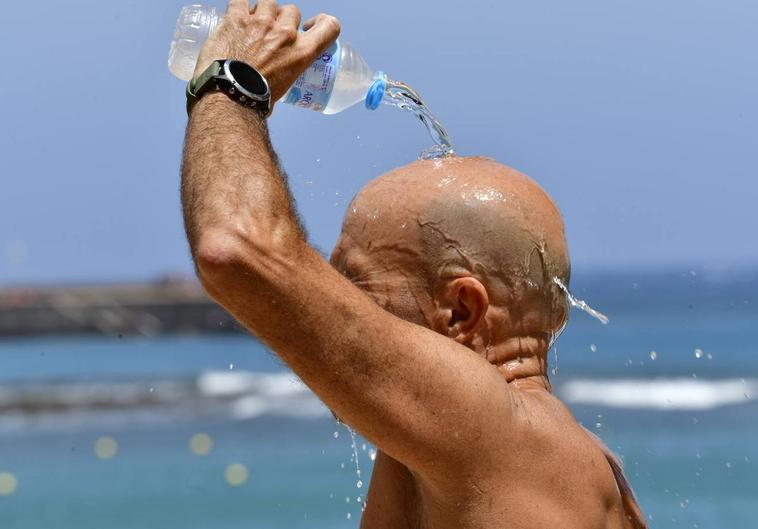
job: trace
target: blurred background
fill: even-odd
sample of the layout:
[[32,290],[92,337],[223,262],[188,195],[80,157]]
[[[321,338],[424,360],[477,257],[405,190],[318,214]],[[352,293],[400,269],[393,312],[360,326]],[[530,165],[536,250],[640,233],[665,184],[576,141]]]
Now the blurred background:
[[[8,2],[0,44],[3,68],[0,96],[0,513],[7,528],[357,528],[374,452],[361,438],[352,438],[280,362],[206,299],[195,282],[183,234],[178,196],[179,167],[185,123],[184,84],[168,75],[165,58],[181,2],[71,0],[67,4]],[[499,2],[492,0],[359,3],[334,0],[305,0],[300,6],[305,16],[327,11],[341,18],[344,35],[374,67],[417,88],[450,132],[459,154],[491,156],[532,176],[555,198],[565,217],[573,262],[572,292],[611,318],[607,327],[577,311],[551,355],[555,388],[581,421],[620,454],[652,527],[754,529],[758,482],[758,243],[753,232],[758,224],[758,68],[758,6],[751,1],[554,0]],[[360,107],[329,117],[279,104],[271,120],[272,135],[314,244],[328,253],[349,200],[370,178],[415,159],[430,141],[413,117],[386,106],[372,114]]]

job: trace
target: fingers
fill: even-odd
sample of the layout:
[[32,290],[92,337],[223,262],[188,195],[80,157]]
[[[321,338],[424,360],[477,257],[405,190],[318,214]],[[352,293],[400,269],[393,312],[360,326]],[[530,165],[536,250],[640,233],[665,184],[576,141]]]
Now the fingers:
[[297,30],[299,28],[301,20],[301,14],[299,9],[294,5],[286,5],[279,8],[278,13],[277,22],[288,28],[293,27]]
[[247,14],[249,9],[249,4],[248,0],[229,0],[227,7],[227,14],[238,15]]
[[277,0],[258,0],[253,9],[256,18],[263,20],[272,22],[276,20],[278,9]]
[[305,31],[301,38],[304,44],[315,54],[321,53],[329,47],[339,36],[341,28],[339,20],[333,16],[325,14],[321,14],[306,21],[303,27]]
[[308,31],[314,25],[317,18],[318,17],[312,17],[304,22],[303,25],[303,31]]

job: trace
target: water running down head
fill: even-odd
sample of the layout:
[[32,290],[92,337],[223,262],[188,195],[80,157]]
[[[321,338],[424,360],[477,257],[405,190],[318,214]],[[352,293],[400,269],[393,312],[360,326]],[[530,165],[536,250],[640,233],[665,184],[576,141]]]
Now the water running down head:
[[342,233],[332,256],[332,264],[378,303],[397,316],[442,333],[468,346],[497,364],[518,358],[545,354],[551,339],[565,324],[568,312],[566,297],[553,280],[554,276],[568,284],[569,260],[561,216],[553,202],[539,186],[525,175],[485,158],[448,157],[436,160],[419,161],[391,172],[372,181],[353,200],[345,217]]

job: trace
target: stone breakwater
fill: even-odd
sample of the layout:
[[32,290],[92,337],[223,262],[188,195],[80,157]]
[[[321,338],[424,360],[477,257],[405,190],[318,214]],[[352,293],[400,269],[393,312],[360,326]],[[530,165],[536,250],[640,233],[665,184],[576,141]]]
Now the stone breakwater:
[[0,290],[0,337],[57,334],[142,335],[151,336],[167,333],[221,332],[239,332],[240,328],[230,315],[206,296],[199,284],[190,280],[166,280],[147,283],[72,286],[28,287],[17,287]]

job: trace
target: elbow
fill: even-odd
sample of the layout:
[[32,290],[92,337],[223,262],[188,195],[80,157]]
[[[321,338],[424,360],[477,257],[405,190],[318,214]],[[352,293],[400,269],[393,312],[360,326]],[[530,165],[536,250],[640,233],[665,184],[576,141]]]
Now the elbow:
[[199,279],[204,287],[212,297],[234,273],[244,263],[244,253],[238,236],[231,231],[221,230],[210,230],[199,237],[195,246],[193,254],[196,271]]
[[284,278],[292,275],[299,241],[286,237],[282,237],[278,230],[257,230],[248,228],[243,230],[230,228],[209,229],[199,235],[194,251],[194,258],[196,270],[201,283],[210,296],[218,301],[226,297],[224,293],[236,291],[239,287],[239,281],[243,279],[249,285],[255,284],[261,287],[267,284],[281,282]]

